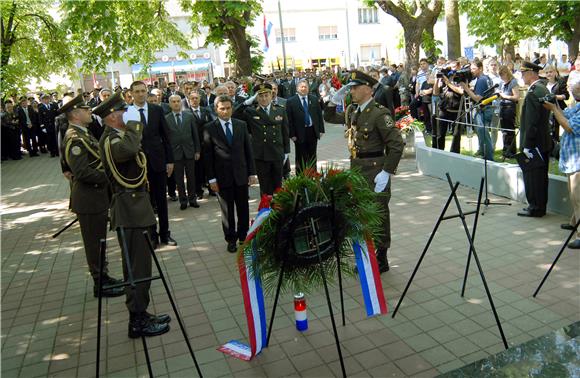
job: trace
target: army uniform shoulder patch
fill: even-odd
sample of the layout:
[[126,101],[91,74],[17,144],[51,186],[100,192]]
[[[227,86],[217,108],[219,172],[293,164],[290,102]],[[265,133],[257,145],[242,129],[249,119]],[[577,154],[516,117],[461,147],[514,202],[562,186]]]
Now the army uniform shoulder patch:
[[78,146],[73,146],[71,149],[71,153],[76,156],[77,156],[81,155],[82,151],[80,147]]
[[385,108],[384,106],[380,104],[375,102],[375,106],[380,109]]
[[388,127],[393,127],[394,125],[393,118],[388,114],[387,113],[384,117],[385,123],[387,126]]

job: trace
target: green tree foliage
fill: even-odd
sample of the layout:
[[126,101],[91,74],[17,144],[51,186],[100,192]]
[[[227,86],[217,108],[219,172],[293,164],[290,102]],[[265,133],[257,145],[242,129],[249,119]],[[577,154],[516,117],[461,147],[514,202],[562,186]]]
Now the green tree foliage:
[[580,2],[576,0],[566,1],[531,1],[524,4],[526,13],[531,17],[533,23],[537,29],[537,36],[546,46],[550,43],[552,36],[567,43],[568,47],[568,54],[571,56],[578,56],[578,52],[580,41]]
[[61,2],[61,11],[63,15],[62,26],[67,32],[69,45],[73,53],[82,60],[82,70],[86,72],[105,71],[108,63],[116,61],[126,61],[131,64],[140,63],[146,66],[156,60],[154,53],[172,44],[184,49],[189,48],[189,42],[187,38],[170,19],[163,0],[151,1],[126,1],[122,0],[108,1],[81,1],[67,0]]
[[[221,0],[217,1],[205,0],[181,0],[182,10],[191,12],[191,24],[194,32],[199,32],[199,26],[203,25],[209,28],[206,42],[221,45],[227,40],[232,54],[236,59],[237,75],[249,75],[253,72],[259,72],[263,60],[255,57],[261,53],[252,46],[252,38],[247,34],[246,29],[252,26],[255,19],[262,11],[261,0],[231,1]],[[254,55],[254,61],[252,57],[252,51]]]
[[63,44],[65,37],[57,22],[47,11],[55,4],[53,0],[38,0],[34,1],[22,0],[4,1],[0,1],[1,25],[0,88],[4,94],[16,93],[25,89],[25,85],[33,78],[38,79],[46,79],[52,73],[60,73],[63,69],[73,65],[73,60],[69,50]]
[[[423,40],[424,31],[433,36],[433,28],[442,9],[443,4],[442,0],[363,0],[369,6],[377,6],[388,14],[396,18],[403,28],[404,32],[407,70],[413,65],[417,65],[419,58],[420,47]],[[430,47],[435,45],[431,43]]]

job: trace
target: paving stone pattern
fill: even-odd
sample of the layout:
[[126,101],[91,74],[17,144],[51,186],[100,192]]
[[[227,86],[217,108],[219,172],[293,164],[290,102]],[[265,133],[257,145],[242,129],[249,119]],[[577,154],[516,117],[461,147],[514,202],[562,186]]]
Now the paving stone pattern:
[[[338,328],[348,376],[431,377],[504,350],[479,275],[472,263],[465,299],[459,293],[469,247],[459,219],[445,221],[441,226],[395,319],[390,316],[426,243],[449,192],[447,182],[418,174],[413,155],[402,160],[392,185],[391,218],[393,241],[389,256],[391,271],[381,275],[390,315],[366,319],[359,283],[351,277],[344,282],[346,325]],[[78,224],[52,240],[51,235],[75,217],[67,211],[69,188],[60,171],[58,160],[45,156],[1,163],[2,204],[1,348],[3,377],[93,377],[95,368],[97,301],[92,294],[92,281],[88,275]],[[169,202],[170,227],[179,247],[165,247],[157,252],[169,280],[204,376],[274,377],[281,376],[323,377],[341,375],[324,290],[307,297],[309,330],[302,334],[295,330],[291,292],[281,296],[270,347],[249,363],[216,352],[216,347],[234,338],[247,342],[247,328],[234,254],[227,253],[221,230],[219,208],[215,198],[203,198],[200,209],[179,210],[179,203]],[[475,244],[510,346],[519,344],[580,319],[579,254],[567,249],[537,299],[530,297],[555,256],[566,235],[558,226],[567,220],[552,213],[541,219],[517,218],[520,202],[509,206],[491,207],[480,219]],[[123,298],[105,299],[101,371],[108,377],[148,376],[141,341],[126,338],[128,317]],[[156,377],[195,377],[193,365],[175,319],[170,333],[147,340]],[[319,164],[349,165],[341,126],[329,125],[319,147]],[[151,313],[171,313],[171,306],[159,280],[152,285]],[[121,277],[121,259],[116,237],[111,231],[108,238],[110,269],[114,276]],[[459,197],[466,211],[475,209],[465,201],[477,198],[474,190],[460,185]],[[339,294],[336,286],[330,289],[335,313],[339,322]],[[258,207],[258,187],[251,189],[251,209]],[[269,317],[273,298],[268,296],[266,302]]]

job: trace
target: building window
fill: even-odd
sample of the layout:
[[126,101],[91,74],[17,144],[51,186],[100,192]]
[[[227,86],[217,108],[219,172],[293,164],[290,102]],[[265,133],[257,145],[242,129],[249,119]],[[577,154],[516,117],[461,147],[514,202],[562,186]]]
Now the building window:
[[379,23],[378,18],[378,12],[376,8],[359,8],[358,11],[358,20],[359,24],[377,24]]
[[[284,41],[287,42],[295,42],[296,40],[296,29],[294,28],[285,28],[283,29],[284,35]],[[282,42],[281,29],[277,28],[278,29],[275,29],[276,40],[277,44]]]
[[337,30],[337,26],[319,26],[319,40],[334,40],[338,39]]
[[361,45],[360,49],[361,53],[361,61],[364,62],[369,62],[371,63],[375,61],[380,60],[381,56],[380,55],[381,45],[379,44],[376,44],[372,45]]

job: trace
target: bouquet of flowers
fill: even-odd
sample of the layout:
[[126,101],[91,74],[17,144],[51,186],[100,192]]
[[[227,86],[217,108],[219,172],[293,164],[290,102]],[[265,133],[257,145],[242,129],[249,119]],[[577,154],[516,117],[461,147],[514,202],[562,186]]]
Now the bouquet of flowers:
[[410,114],[409,107],[407,106],[401,106],[397,108],[396,107],[394,116],[395,120],[395,126],[403,133],[408,134],[410,131],[415,130],[423,131],[424,127],[423,123],[419,121],[414,119]]
[[335,89],[337,90],[341,88],[343,84],[341,82],[337,76],[335,75],[333,75],[331,79],[331,86]]

